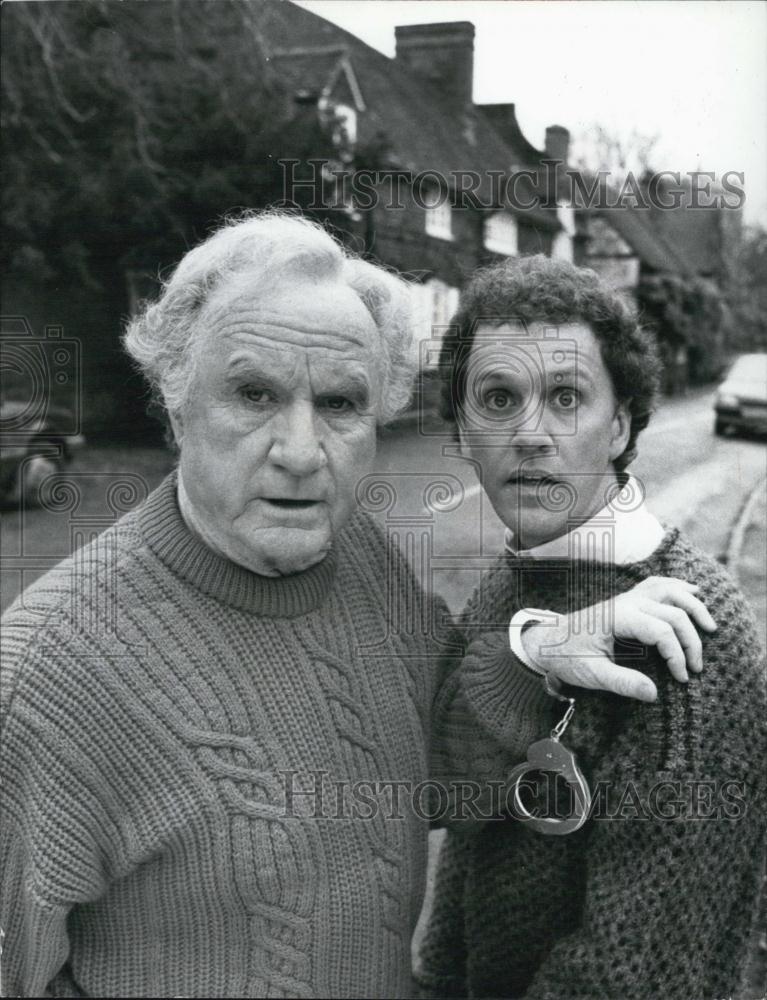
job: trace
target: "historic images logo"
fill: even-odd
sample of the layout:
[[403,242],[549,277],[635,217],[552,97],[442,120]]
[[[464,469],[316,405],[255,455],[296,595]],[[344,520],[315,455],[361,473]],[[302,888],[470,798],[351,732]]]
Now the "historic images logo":
[[504,204],[520,212],[563,206],[603,210],[624,208],[665,210],[718,208],[739,211],[745,202],[745,172],[730,170],[718,177],[714,171],[664,171],[638,176],[630,171],[620,178],[612,178],[609,171],[587,172],[567,166],[562,160],[542,159],[539,168],[502,171],[455,170],[445,173],[431,169],[418,172],[405,169],[353,169],[326,159],[314,158],[306,160],[281,159],[283,200],[279,207],[299,206],[312,211],[326,210],[367,211],[377,207],[404,210],[411,199],[421,209],[433,209],[445,204],[458,209],[493,210]]
[[[519,815],[513,787],[501,780],[474,781],[466,780],[455,781],[392,779],[360,780],[336,779],[326,770],[280,770],[283,798],[282,807],[284,815],[294,819],[403,821],[412,818],[429,822],[480,822],[503,821],[506,817]],[[741,820],[747,813],[746,788],[743,781],[676,780],[668,779],[648,783],[599,781],[593,787],[589,818],[596,821],[680,821]],[[562,820],[572,814],[572,791],[559,776],[547,771],[522,781],[521,794],[527,814]]]

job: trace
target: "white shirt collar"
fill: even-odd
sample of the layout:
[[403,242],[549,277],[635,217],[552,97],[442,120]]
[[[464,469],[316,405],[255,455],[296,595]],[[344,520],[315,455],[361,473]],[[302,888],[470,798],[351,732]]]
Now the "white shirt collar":
[[506,550],[517,557],[537,559],[556,558],[580,559],[623,565],[640,561],[651,555],[659,545],[665,533],[661,524],[647,509],[644,503],[644,490],[632,476],[610,501],[590,519],[563,535],[526,550],[516,550],[513,543],[513,532],[507,528],[505,539]]

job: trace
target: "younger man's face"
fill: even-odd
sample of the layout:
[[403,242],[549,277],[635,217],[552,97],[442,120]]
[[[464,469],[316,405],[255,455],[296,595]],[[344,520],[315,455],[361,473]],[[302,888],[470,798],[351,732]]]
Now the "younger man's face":
[[463,452],[478,464],[484,489],[500,519],[513,531],[517,548],[529,548],[560,536],[591,517],[605,505],[616,478],[612,463],[624,450],[631,426],[626,406],[619,405],[596,338],[589,326],[581,322],[559,325],[536,321],[525,327],[518,323],[479,324],[469,358],[460,429]]

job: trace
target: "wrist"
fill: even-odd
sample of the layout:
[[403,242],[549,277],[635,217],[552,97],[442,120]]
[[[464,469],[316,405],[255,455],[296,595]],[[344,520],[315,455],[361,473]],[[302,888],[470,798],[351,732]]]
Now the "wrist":
[[514,614],[509,624],[509,645],[512,652],[520,663],[528,670],[539,676],[547,674],[549,670],[541,653],[546,645],[551,643],[551,627],[559,623],[560,616],[552,611],[534,608],[523,608]]
[[529,621],[522,628],[520,635],[520,641],[524,655],[523,663],[526,668],[542,676],[547,672],[540,660],[540,652],[543,641],[543,629],[541,623],[537,621]]

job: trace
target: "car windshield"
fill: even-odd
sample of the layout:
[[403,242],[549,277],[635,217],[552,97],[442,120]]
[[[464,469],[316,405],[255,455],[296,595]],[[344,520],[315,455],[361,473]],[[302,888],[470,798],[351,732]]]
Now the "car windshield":
[[750,382],[767,383],[767,354],[755,354],[740,357],[733,366],[728,377],[731,380]]

